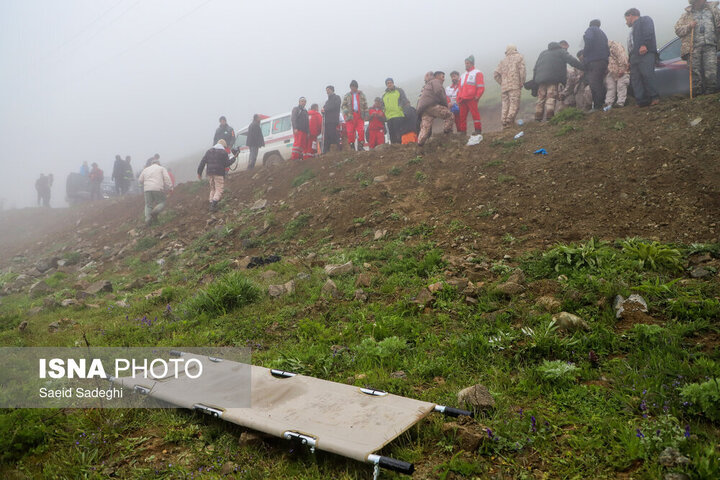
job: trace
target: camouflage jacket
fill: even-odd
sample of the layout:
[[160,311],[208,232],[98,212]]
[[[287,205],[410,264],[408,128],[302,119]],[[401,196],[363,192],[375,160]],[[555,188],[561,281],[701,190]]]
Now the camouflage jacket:
[[494,72],[494,80],[501,85],[501,91],[504,92],[512,90],[521,90],[526,80],[526,71],[524,57],[515,50],[509,50],[506,54],[506,56],[500,63]]
[[560,93],[560,98],[563,99],[573,96],[583,89],[585,84],[584,76],[584,72],[576,68],[568,67],[567,77],[567,81],[564,87]]
[[[353,109],[352,92],[348,92],[343,98],[342,105],[342,112],[346,120],[352,119]],[[358,96],[358,105],[359,111],[363,119],[367,119],[368,111],[368,106],[367,102],[366,97],[362,91],[358,90],[357,92]]]
[[[692,51],[691,39],[691,34],[693,29],[690,24],[695,20],[695,14],[699,12],[693,12],[691,5],[685,9],[685,13],[680,17],[675,26],[675,32],[681,39],[681,55],[684,59]],[[714,36],[715,40],[720,32],[720,10],[718,7],[719,1],[710,1],[706,3],[704,10],[708,10],[711,14],[705,18],[711,19],[711,22],[714,26]],[[697,37],[699,33],[697,30],[700,26],[699,24],[693,36]],[[699,38],[695,38],[695,43],[698,43]]]
[[608,68],[610,74],[616,79],[629,72],[629,61],[624,47],[619,42],[611,41],[609,43],[610,54]]

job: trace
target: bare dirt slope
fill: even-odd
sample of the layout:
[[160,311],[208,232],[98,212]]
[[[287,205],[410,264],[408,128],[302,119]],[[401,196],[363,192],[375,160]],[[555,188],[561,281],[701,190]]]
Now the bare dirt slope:
[[[141,222],[143,203],[140,197],[109,200],[72,209],[8,211],[0,213],[0,266],[6,267],[13,256],[41,254],[50,245],[98,249],[108,246],[116,251],[133,240],[129,230],[162,238],[152,249],[163,250],[168,237],[185,246],[216,226],[232,225],[235,231],[224,240],[240,255],[308,249],[318,241],[349,245],[372,239],[375,230],[387,230],[390,235],[418,226],[436,231],[433,238],[456,250],[471,247],[492,253],[510,253],[560,242],[571,242],[595,236],[605,239],[639,236],[669,242],[717,242],[720,180],[719,149],[720,104],[716,95],[692,100],[673,100],[648,109],[631,107],[596,113],[556,125],[534,123],[487,135],[479,146],[467,147],[463,136],[437,136],[420,151],[416,146],[385,146],[370,152],[334,152],[320,158],[230,175],[222,211],[211,218],[207,212],[207,187],[194,182],[180,185],[169,198],[165,224],[148,229]],[[265,209],[250,211],[256,200],[268,200]],[[523,128],[524,136],[517,141],[512,138]],[[549,155],[532,154],[543,147]],[[703,121],[692,127],[691,122],[699,118]],[[463,235],[474,231],[481,235]]]

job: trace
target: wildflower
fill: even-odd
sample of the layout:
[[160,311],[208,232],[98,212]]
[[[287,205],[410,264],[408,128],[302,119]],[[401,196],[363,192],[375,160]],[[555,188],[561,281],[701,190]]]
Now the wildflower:
[[636,431],[636,437],[640,438],[641,439],[645,438],[644,434],[643,434],[639,428],[637,428]]
[[533,416],[531,416],[531,430],[534,434],[537,431],[536,420],[537,419]]
[[643,399],[639,407],[640,411],[646,411],[647,409],[647,405],[645,400]]
[[486,432],[487,432],[489,438],[492,439],[494,438],[494,435],[491,429],[490,428],[486,428]]
[[690,436],[690,427],[688,423],[685,427],[684,434],[685,438],[689,438]]
[[521,418],[523,415],[523,409],[521,408],[519,408],[518,413]]

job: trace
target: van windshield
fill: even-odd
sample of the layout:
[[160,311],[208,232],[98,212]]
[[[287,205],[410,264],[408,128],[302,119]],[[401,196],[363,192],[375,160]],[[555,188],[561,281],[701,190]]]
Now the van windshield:
[[245,131],[237,134],[236,139],[233,145],[233,148],[241,148],[245,146],[246,145],[247,137],[247,131]]

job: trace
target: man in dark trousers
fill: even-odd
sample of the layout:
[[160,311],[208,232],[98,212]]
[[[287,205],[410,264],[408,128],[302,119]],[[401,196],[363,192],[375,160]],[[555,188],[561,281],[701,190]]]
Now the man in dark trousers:
[[111,180],[115,182],[115,191],[117,195],[123,195],[127,192],[129,184],[126,179],[125,176],[127,164],[121,157],[120,155],[116,155],[112,173]]
[[225,140],[227,146],[230,148],[232,147],[235,141],[235,133],[232,127],[227,124],[226,116],[221,116],[219,119],[220,124],[216,130],[213,141],[213,145],[216,145],[219,140],[221,139]]
[[590,87],[593,100],[593,109],[599,109],[603,108],[606,93],[605,86],[605,78],[607,74],[610,53],[607,36],[600,28],[601,24],[600,20],[596,19],[590,22],[589,26],[584,35],[585,46],[583,50],[584,54],[585,73],[585,77]]
[[264,147],[265,145],[264,138],[261,130],[260,123],[261,118],[259,114],[254,114],[252,123],[249,125],[246,145],[248,146],[250,154],[247,169],[249,170],[254,168],[257,159],[259,148]]
[[307,149],[307,144],[309,133],[309,116],[307,110],[305,109],[306,101],[305,97],[300,97],[298,105],[293,108],[291,114],[291,122],[293,130],[294,142],[293,141],[291,160],[302,160],[304,153]]
[[323,145],[322,152],[325,153],[330,151],[330,145],[337,145],[338,150],[340,148],[339,139],[337,132],[342,101],[340,97],[335,92],[334,86],[330,85],[326,87],[328,98],[322,110],[324,119],[323,136]]
[[657,54],[656,38],[653,20],[647,16],[641,16],[638,8],[631,8],[625,14],[626,25],[631,28],[628,44],[631,84],[637,105],[641,107],[659,104],[659,95],[656,84],[655,71],[655,65]]

